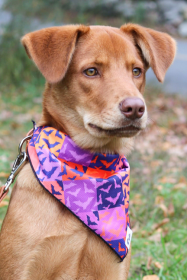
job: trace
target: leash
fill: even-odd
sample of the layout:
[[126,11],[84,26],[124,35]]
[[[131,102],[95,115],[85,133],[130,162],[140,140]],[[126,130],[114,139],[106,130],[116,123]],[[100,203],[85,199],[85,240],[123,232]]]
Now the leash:
[[[28,159],[27,151],[28,141],[32,138],[33,130],[33,129],[27,133],[26,137],[22,139],[18,147],[18,155],[13,164],[13,166],[10,174],[5,184],[5,185],[0,188],[0,204],[3,199],[4,199],[7,194],[9,190],[10,185],[13,183],[17,175],[25,164]],[[22,151],[23,143],[27,142],[26,147],[26,151]]]

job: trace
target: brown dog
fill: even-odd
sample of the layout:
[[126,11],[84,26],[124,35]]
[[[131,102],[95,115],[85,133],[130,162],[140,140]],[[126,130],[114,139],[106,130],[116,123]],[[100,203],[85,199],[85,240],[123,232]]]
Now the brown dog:
[[[166,34],[158,32],[132,24],[123,25],[120,29],[103,26],[94,26],[88,27],[81,25],[48,28],[25,35],[22,40],[27,53],[47,80],[43,102],[43,111],[41,119],[38,125],[48,125],[65,132],[81,147],[92,151],[112,153],[127,154],[133,146],[133,137],[140,131],[146,127],[147,119],[147,109],[142,95],[145,84],[145,72],[151,66],[159,81],[163,81],[165,73],[175,57],[175,41]],[[35,177],[28,162],[21,171],[14,186],[7,214],[3,224],[0,239],[0,280],[76,280],[110,280],[114,279],[123,280],[127,279],[130,262],[130,251],[122,263],[111,249],[58,202],[41,187]]]

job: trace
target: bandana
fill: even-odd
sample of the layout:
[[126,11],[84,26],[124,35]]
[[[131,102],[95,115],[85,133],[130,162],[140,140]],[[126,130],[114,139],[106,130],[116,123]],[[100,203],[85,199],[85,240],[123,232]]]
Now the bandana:
[[41,185],[46,190],[66,207],[82,222],[97,235],[123,260],[127,254],[129,249],[132,233],[130,228],[130,224],[128,212],[129,204],[129,182],[130,168],[126,158],[124,156],[94,153],[82,149],[76,145],[68,135],[53,128],[45,126],[46,127],[39,127],[34,129],[33,136],[28,145],[28,150],[29,160],[36,177]]

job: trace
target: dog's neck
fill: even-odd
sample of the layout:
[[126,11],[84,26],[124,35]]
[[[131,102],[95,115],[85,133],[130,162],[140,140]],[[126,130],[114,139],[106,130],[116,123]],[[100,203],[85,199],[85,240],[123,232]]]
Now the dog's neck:
[[43,111],[42,116],[40,120],[37,124],[39,126],[50,126],[69,135],[74,141],[77,145],[84,149],[86,149],[90,151],[90,152],[103,153],[114,154],[118,154],[122,155],[123,154],[127,156],[132,151],[133,147],[133,142],[134,142],[132,138],[111,138],[111,140],[105,139],[97,139],[100,143],[99,147],[95,145],[96,139],[86,131],[83,130],[81,131],[75,127],[73,127],[71,131],[73,130],[73,134],[72,132],[66,130],[65,125],[61,124],[54,119],[47,110],[46,107]]

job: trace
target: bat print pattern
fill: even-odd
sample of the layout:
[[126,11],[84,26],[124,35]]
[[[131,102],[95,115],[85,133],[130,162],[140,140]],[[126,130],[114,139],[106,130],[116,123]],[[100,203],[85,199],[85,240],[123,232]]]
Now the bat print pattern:
[[29,160],[32,166],[33,170],[41,185],[71,211],[81,221],[108,244],[113,251],[123,260],[128,252],[128,248],[125,243],[127,231],[127,227],[130,227],[128,211],[129,205],[129,182],[130,168],[126,158],[124,156],[94,153],[82,149],[75,144],[69,136],[51,127],[35,127],[32,139],[29,141],[28,150]]

